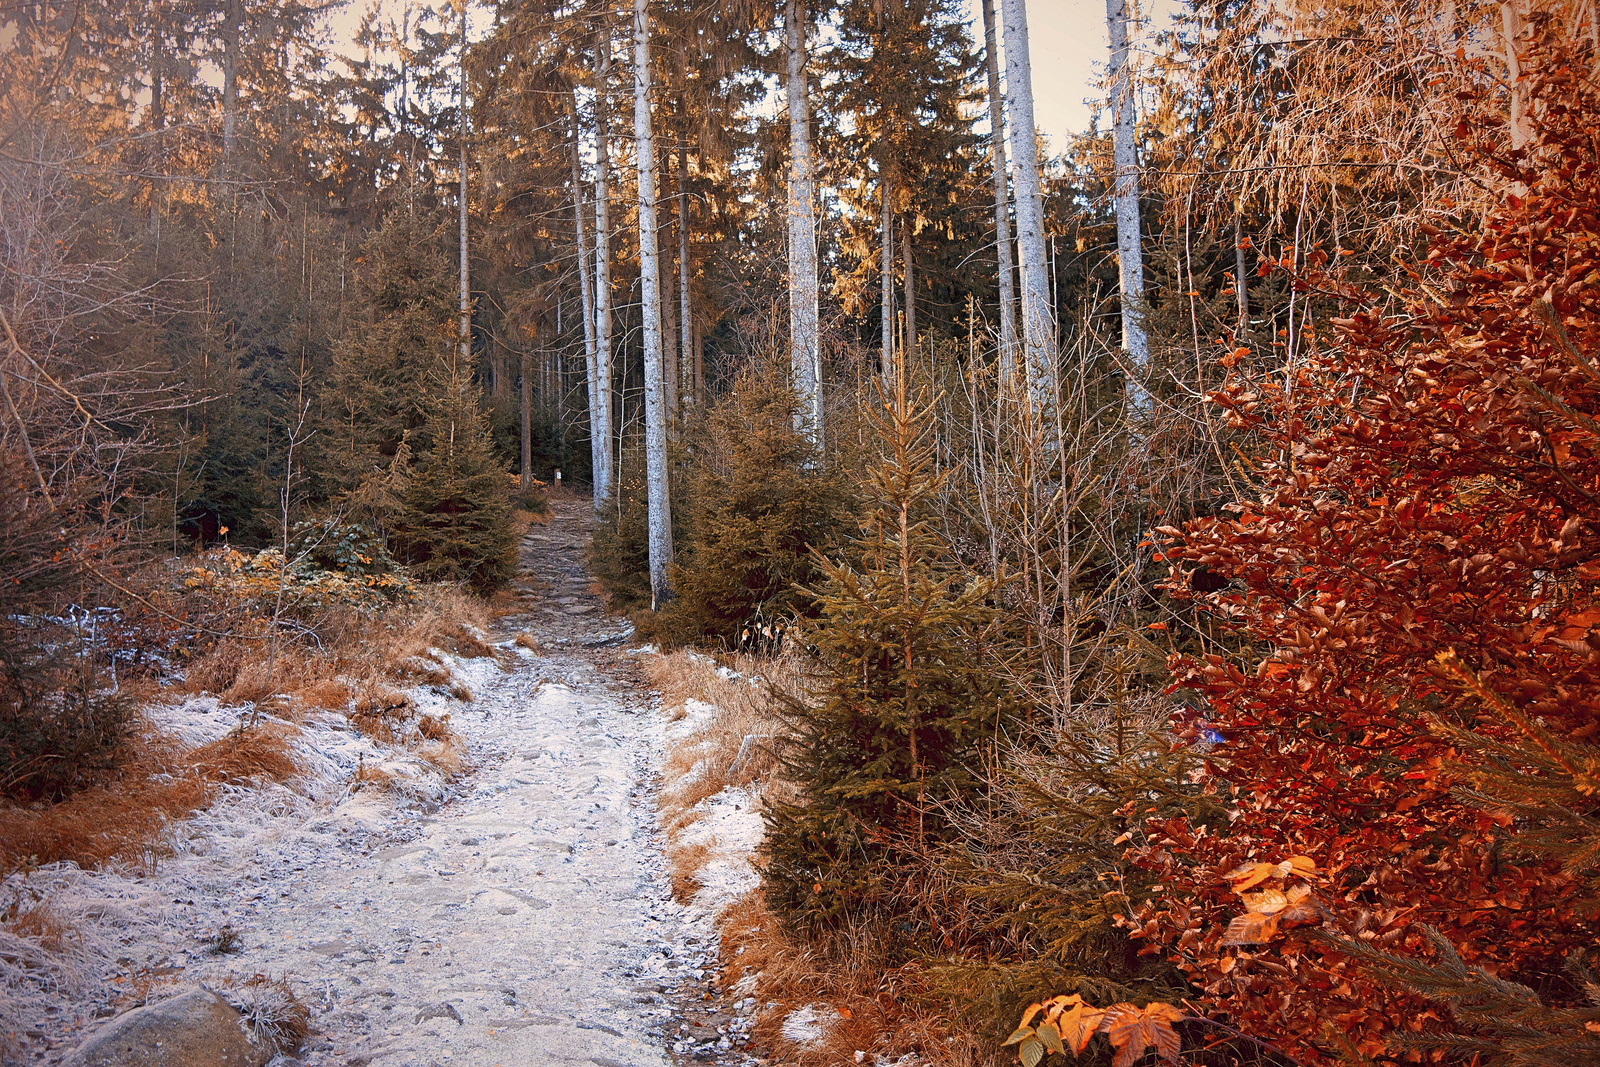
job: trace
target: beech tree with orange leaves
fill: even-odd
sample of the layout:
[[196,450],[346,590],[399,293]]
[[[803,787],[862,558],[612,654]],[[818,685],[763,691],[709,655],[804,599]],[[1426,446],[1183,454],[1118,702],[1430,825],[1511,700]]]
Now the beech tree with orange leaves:
[[[1497,198],[1486,217],[1432,220],[1428,248],[1399,304],[1353,286],[1320,254],[1293,283],[1346,309],[1314,352],[1272,385],[1233,377],[1212,399],[1262,444],[1252,494],[1218,515],[1166,530],[1174,593],[1193,602],[1196,641],[1224,640],[1173,660],[1178,682],[1206,698],[1186,726],[1191,740],[1213,739],[1199,784],[1226,805],[1226,817],[1151,819],[1128,857],[1159,880],[1160,892],[1127,920],[1147,952],[1165,954],[1190,977],[1208,1013],[1306,1063],[1484,1056],[1508,1063],[1595,1063],[1600,1027],[1593,982],[1573,962],[1600,932],[1600,405],[1600,98],[1591,46],[1564,44],[1548,18],[1534,20],[1521,66],[1531,137],[1513,148],[1487,91],[1466,101],[1454,140]],[[1535,1014],[1497,1027],[1470,991],[1494,986]],[[1424,978],[1447,973],[1458,976],[1458,996]]]

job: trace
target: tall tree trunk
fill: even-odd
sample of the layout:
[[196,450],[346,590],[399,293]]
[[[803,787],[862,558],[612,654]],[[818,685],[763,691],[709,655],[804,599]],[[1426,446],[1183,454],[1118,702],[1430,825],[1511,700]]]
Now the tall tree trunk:
[[1144,319],[1145,301],[1140,225],[1139,182],[1133,88],[1129,59],[1128,0],[1105,0],[1111,52],[1110,63],[1114,161],[1116,176],[1114,194],[1120,275],[1122,346],[1129,365],[1127,392],[1131,401],[1140,408],[1149,404],[1143,381],[1148,366],[1149,349]]
[[687,385],[686,405],[692,410],[699,402],[698,353],[694,352],[691,295],[691,274],[689,262],[689,216],[688,211],[686,145],[680,145],[677,163],[678,275],[679,319],[683,372]]
[[902,241],[904,282],[905,336],[903,355],[908,373],[917,366],[918,350],[918,336],[917,332],[913,235],[913,226],[908,220],[902,227]]
[[531,426],[532,354],[526,350],[521,353],[521,376],[520,473],[520,487],[526,492],[532,488],[532,430]]
[[1002,389],[1010,389],[1015,374],[1016,353],[1015,289],[1012,255],[1004,105],[1001,91],[994,0],[982,0],[987,66],[994,194],[999,297],[1000,341],[998,368]]
[[634,55],[634,127],[636,147],[642,319],[644,343],[645,396],[645,449],[648,508],[648,555],[653,611],[661,606],[669,596],[668,571],[673,553],[667,462],[667,405],[665,391],[656,196],[656,164],[649,96],[650,73],[648,0],[634,0],[633,17]]
[[1249,302],[1247,286],[1247,270],[1241,212],[1235,207],[1233,231],[1235,246],[1235,259],[1234,268],[1238,318],[1236,336],[1236,341],[1242,344],[1249,330]]
[[164,31],[157,13],[152,30],[150,66],[150,125],[153,132],[152,168],[154,175],[150,187],[150,227],[152,239],[159,243],[160,229],[160,205],[164,192],[161,176],[165,172],[166,158],[164,131],[166,119],[165,104],[165,73],[166,61]]
[[791,363],[794,386],[801,399],[800,419],[807,434],[820,443],[822,436],[818,262],[807,79],[806,14],[805,0],[785,0],[786,68],[786,96],[789,115],[791,165],[788,187],[788,257],[790,305]]
[[583,185],[580,149],[580,118],[576,93],[572,95],[573,117],[573,136],[571,157],[575,237],[580,293],[580,308],[583,325],[587,401],[592,479],[595,484],[595,506],[597,510],[603,498],[599,491],[600,477],[597,472],[602,470],[599,404],[600,391],[597,373],[595,304],[589,270],[589,259],[585,235]]
[[[664,389],[669,437],[676,441],[678,434],[680,409],[679,404],[679,359],[676,314],[675,273],[663,265],[660,278]],[[660,167],[658,172],[663,187],[666,180],[665,175],[670,172],[670,156],[664,145],[659,155]],[[660,250],[661,259],[669,262],[671,253],[665,247]],[[661,225],[663,229],[669,224],[662,218]]]
[[1032,86],[1026,0],[1001,0],[1011,121],[1012,152],[1016,167],[1015,192],[1025,368],[1032,403],[1042,408],[1055,400],[1056,391],[1056,348],[1055,325],[1046,259],[1042,194]]
[[460,289],[459,298],[459,347],[460,373],[467,373],[471,363],[471,304],[469,270],[468,216],[468,146],[467,77],[466,65],[467,51],[467,7],[463,2],[461,15],[459,69],[459,241],[460,251],[459,274]]
[[880,369],[885,399],[894,396],[896,349],[895,338],[895,304],[893,214],[887,164],[880,164],[880,214],[882,333],[880,352]]
[[610,69],[612,40],[608,26],[601,35],[596,72],[596,168],[595,183],[596,211],[594,304],[595,310],[596,380],[598,391],[595,403],[598,422],[591,427],[591,433],[598,439],[599,453],[593,474],[595,507],[598,512],[610,494],[613,467],[611,293],[608,208],[609,190],[608,110],[606,102]]
[[240,0],[227,0],[224,7],[223,118],[223,147],[225,159],[232,157],[236,136],[236,121],[238,96],[237,81],[240,47],[241,19]]
[[691,319],[692,324],[691,335],[693,358],[693,387],[697,402],[703,404],[706,396],[706,387],[704,373],[703,348],[704,344],[699,322]]

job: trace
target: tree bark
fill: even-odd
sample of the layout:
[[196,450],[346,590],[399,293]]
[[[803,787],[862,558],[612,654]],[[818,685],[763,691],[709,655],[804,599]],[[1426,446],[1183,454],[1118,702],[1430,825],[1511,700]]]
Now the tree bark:
[[687,192],[687,145],[680,145],[677,164],[678,274],[679,319],[682,368],[686,383],[686,406],[692,409],[699,403],[698,355],[693,349],[692,309],[690,288],[691,284],[688,201]]
[[796,423],[814,441],[820,442],[822,431],[818,262],[807,79],[806,14],[805,0],[785,0],[786,70],[786,95],[789,114],[791,164],[788,185],[788,253],[791,342],[790,346],[793,383],[801,401]]
[[1012,153],[1016,168],[1015,197],[1023,327],[1024,364],[1032,402],[1041,409],[1054,402],[1056,393],[1056,348],[1055,325],[1046,259],[1041,181],[1032,88],[1026,0],[1001,0],[1011,121]]
[[520,474],[520,486],[524,492],[532,489],[532,433],[531,428],[532,354],[525,350],[521,355],[521,379]]
[[459,345],[460,373],[466,373],[471,363],[471,304],[469,275],[467,142],[468,137],[467,86],[466,58],[467,46],[467,8],[463,3],[460,31],[459,80],[459,244],[460,248]]
[[909,221],[902,226],[902,243],[904,282],[905,336],[903,355],[908,372],[916,366],[918,355],[913,237],[913,227]]
[[164,191],[159,176],[164,174],[166,162],[164,131],[166,122],[165,101],[165,73],[166,61],[164,32],[158,12],[153,20],[151,44],[150,71],[150,125],[153,132],[153,171],[157,176],[150,184],[150,232],[159,249],[160,225],[160,205]]
[[880,183],[880,216],[882,335],[880,354],[880,370],[885,398],[894,396],[896,348],[895,333],[894,234],[892,204],[887,164],[881,164]]
[[610,69],[612,42],[609,28],[602,31],[596,70],[596,164],[595,187],[596,204],[595,263],[595,327],[597,396],[595,402],[598,423],[591,427],[591,433],[598,441],[598,459],[593,472],[595,509],[597,513],[610,495],[613,465],[612,414],[611,288],[609,254],[608,185],[609,181],[608,122],[606,99]]
[[636,143],[638,213],[645,382],[645,449],[648,508],[648,554],[653,611],[659,608],[669,597],[668,570],[673,554],[667,459],[667,426],[656,200],[656,164],[649,96],[650,73],[648,0],[633,0],[634,61],[634,128]]
[[240,47],[241,19],[240,0],[227,0],[224,10],[223,38],[224,42],[223,85],[223,150],[225,159],[232,156],[236,138],[237,90],[237,76]]
[[575,236],[580,293],[580,308],[583,324],[587,403],[591,460],[591,477],[595,487],[594,507],[598,510],[603,499],[600,489],[600,476],[597,472],[603,469],[600,448],[601,443],[599,406],[600,390],[597,372],[595,303],[589,269],[589,259],[585,234],[583,184],[580,148],[580,118],[576,93],[572,97],[573,115],[572,176]]
[[1120,304],[1123,352],[1128,361],[1127,394],[1136,407],[1149,405],[1144,380],[1150,356],[1145,324],[1145,297],[1141,243],[1140,196],[1133,88],[1129,59],[1128,0],[1106,0],[1110,48],[1111,103],[1113,111],[1113,144],[1115,173],[1114,203],[1116,219],[1120,281]]
[[998,370],[1003,390],[1011,387],[1016,368],[1015,284],[1013,270],[1004,106],[1000,81],[994,0],[982,0],[989,95],[998,277],[1000,330]]
[[[679,425],[679,362],[676,314],[675,273],[667,266],[671,254],[666,246],[659,250],[662,262],[660,277],[663,363],[663,376],[668,433],[671,440],[677,440]],[[658,173],[663,187],[666,180],[665,175],[670,172],[670,157],[664,145],[659,155],[660,167]],[[669,223],[663,218],[661,224],[663,230]],[[666,214],[664,207],[657,216]]]

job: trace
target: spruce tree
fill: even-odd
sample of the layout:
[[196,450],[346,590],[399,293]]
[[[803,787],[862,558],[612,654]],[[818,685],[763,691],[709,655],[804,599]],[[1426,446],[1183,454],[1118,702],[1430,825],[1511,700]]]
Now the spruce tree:
[[449,263],[441,248],[440,219],[402,211],[392,214],[366,247],[367,270],[360,289],[371,310],[372,323],[348,336],[333,352],[319,436],[321,466],[327,489],[355,517],[385,526],[396,518],[396,474],[404,469],[413,447],[406,439],[422,429],[426,404],[423,392],[452,315]]
[[509,475],[493,451],[487,419],[479,403],[479,388],[470,382],[453,359],[443,355],[431,378],[433,388],[421,434],[425,447],[405,484],[395,537],[400,554],[425,580],[463,582],[477,592],[487,592],[506,582],[514,572],[516,536],[510,520]]
[[712,406],[690,440],[691,465],[684,502],[673,502],[684,520],[681,531],[683,547],[671,575],[676,595],[651,632],[671,640],[723,640],[730,643],[742,625],[759,611],[771,619],[809,610],[812,604],[799,587],[820,577],[813,549],[830,551],[844,535],[853,504],[838,466],[824,464],[814,441],[796,425],[803,408],[785,366],[750,368],[739,375],[730,394]]
[[884,456],[867,478],[868,505],[856,546],[860,567],[818,558],[824,580],[813,593],[820,618],[805,630],[823,665],[823,682],[810,703],[794,702],[789,710],[794,737],[786,752],[786,770],[799,799],[769,806],[765,890],[769,904],[792,926],[817,930],[873,919],[902,934],[911,931],[913,863],[953,836],[947,806],[972,802],[983,788],[983,759],[1006,713],[1007,697],[987,661],[994,583],[953,564],[931,521],[946,475],[934,473],[931,404],[907,399],[902,376],[893,402],[869,413],[884,447]]

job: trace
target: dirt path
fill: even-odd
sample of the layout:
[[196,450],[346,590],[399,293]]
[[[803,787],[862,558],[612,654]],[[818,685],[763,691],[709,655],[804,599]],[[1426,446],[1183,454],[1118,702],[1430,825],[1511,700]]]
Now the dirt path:
[[605,614],[584,566],[588,510],[579,502],[557,502],[551,523],[530,533],[522,552],[527,613],[502,620],[509,632],[532,632],[542,649],[462,713],[456,723],[480,764],[471,794],[443,808],[412,842],[377,853],[347,876],[318,879],[301,897],[305,911],[324,916],[326,939],[308,947],[345,981],[330,984],[338,1007],[321,1023],[333,1040],[323,1059],[329,1062],[515,1064],[591,1063],[606,1067],[665,1064],[661,1032],[674,1013],[661,994],[676,984],[685,940],[652,843],[649,752],[654,735],[646,691],[635,684],[632,657],[618,649],[629,629]]
[[[523,542],[518,613],[502,619],[494,637],[517,663],[504,672],[485,660],[466,661],[477,699],[451,707],[451,726],[464,741],[473,767],[440,803],[350,787],[357,734],[324,729],[324,757],[342,756],[343,771],[322,773],[321,786],[236,791],[186,825],[177,852],[144,873],[66,872],[37,879],[39,892],[70,903],[119,958],[106,974],[104,991],[156,996],[197,982],[226,988],[258,974],[284,979],[312,1011],[313,1034],[296,1061],[309,1067],[474,1067],[591,1064],[600,1067],[667,1067],[670,1052],[707,1060],[728,1048],[715,1020],[677,1007],[702,1004],[716,937],[707,918],[674,902],[668,893],[651,791],[662,723],[639,676],[627,623],[607,616],[584,568],[589,508],[581,501],[563,501]],[[93,1023],[73,1009],[76,1021],[57,1013],[48,1029],[65,1036]],[[213,952],[216,933],[227,927],[238,936],[230,954]],[[521,631],[533,634],[541,650],[532,654],[509,643]],[[41,1029],[51,1063],[66,1048]]]
[[426,819],[413,839],[345,865],[305,872],[283,886],[277,910],[293,909],[271,967],[320,987],[315,1022],[325,1037],[304,1056],[307,1064],[595,1064],[606,1067],[665,1064],[660,1032],[672,1012],[661,994],[675,983],[684,946],[677,907],[667,897],[652,841],[649,754],[654,732],[647,691],[629,681],[636,671],[621,645],[629,628],[605,615],[583,566],[587,527],[581,503],[561,502],[548,526],[534,529],[522,550],[526,614],[504,618],[505,637],[526,629],[536,636],[543,654],[523,660],[452,720],[478,765],[468,792]]

